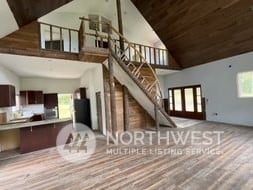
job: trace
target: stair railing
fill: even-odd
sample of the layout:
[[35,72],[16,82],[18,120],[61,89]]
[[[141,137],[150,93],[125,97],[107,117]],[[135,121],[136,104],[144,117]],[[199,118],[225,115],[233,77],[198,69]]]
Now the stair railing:
[[[108,27],[108,37],[107,41],[110,47],[119,58],[125,63],[127,67],[130,71],[138,80],[142,85],[147,92],[152,96],[153,100],[159,104],[161,106],[163,106],[163,97],[160,83],[158,78],[154,70],[151,65],[147,62],[145,58],[138,49],[135,48],[133,44],[115,29],[111,24],[100,21],[96,21],[81,17],[82,21],[81,25],[85,25],[83,22],[84,21],[96,23],[99,25],[107,25]],[[140,60],[140,62],[138,65],[132,62],[130,58],[126,52],[129,51],[129,50],[133,52],[136,57],[137,55]],[[117,42],[119,38],[123,39],[124,40],[124,44],[128,45],[122,50],[117,43]],[[144,68],[148,68],[150,72],[151,70],[152,76],[146,76],[142,74],[142,69],[146,69]],[[98,36],[102,35],[104,39],[104,35],[96,31],[96,35]],[[151,78],[155,79],[151,82],[150,82],[149,78],[153,77]]]

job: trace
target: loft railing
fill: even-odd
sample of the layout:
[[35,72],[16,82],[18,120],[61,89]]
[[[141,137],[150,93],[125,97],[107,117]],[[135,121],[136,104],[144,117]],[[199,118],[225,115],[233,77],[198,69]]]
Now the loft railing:
[[[149,46],[136,43],[130,42],[134,48],[135,49],[127,49],[126,55],[130,61],[138,63],[142,62],[142,57],[144,57],[147,62],[152,65],[159,66],[168,66],[169,64],[169,57],[168,50],[166,49],[157,48]],[[119,47],[120,45],[120,40],[115,40],[114,44],[115,42]],[[127,46],[128,44],[129,43],[124,40],[124,46]],[[138,53],[134,50],[138,50],[139,52],[142,56],[140,57]]]
[[74,53],[79,53],[80,48],[79,45],[79,36],[80,34],[79,30],[67,28],[59,26],[49,24],[40,22],[39,25],[39,38],[40,48],[43,49],[52,51],[56,51]]
[[[67,28],[55,25],[39,22],[39,37],[40,48],[53,51],[57,51],[73,53],[78,53],[84,48],[108,48],[108,27],[106,23],[97,24],[93,21],[89,21],[85,23],[82,23],[79,30]],[[130,42],[123,39],[124,46],[127,46],[129,42],[134,48],[127,49],[126,55],[129,61],[136,63],[141,63],[143,57],[150,64],[159,67],[167,67],[169,64],[169,54],[167,49],[158,48],[136,43]],[[120,47],[120,42],[115,35],[114,42]],[[96,24],[90,30],[90,23]],[[139,56],[140,53],[143,56]],[[136,52],[138,49],[139,53]]]

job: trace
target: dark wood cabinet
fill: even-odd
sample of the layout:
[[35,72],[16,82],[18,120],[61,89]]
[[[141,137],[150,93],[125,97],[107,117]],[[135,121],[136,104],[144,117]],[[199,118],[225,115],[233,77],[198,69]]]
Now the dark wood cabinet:
[[20,153],[26,153],[44,149],[57,146],[56,145],[56,140],[58,135],[62,128],[66,126],[70,127],[71,129],[71,125],[72,121],[67,121],[65,122],[53,124],[49,124],[33,127],[32,126],[32,131],[30,127],[20,129]]
[[44,102],[43,96],[43,92],[41,91],[20,91],[20,104],[23,105],[39,104],[43,104]]
[[58,107],[58,94],[56,93],[52,93],[50,94],[44,94],[44,107],[47,109],[55,109],[53,108]]
[[15,106],[16,104],[16,98],[15,87],[11,85],[0,85],[0,107],[8,107]]

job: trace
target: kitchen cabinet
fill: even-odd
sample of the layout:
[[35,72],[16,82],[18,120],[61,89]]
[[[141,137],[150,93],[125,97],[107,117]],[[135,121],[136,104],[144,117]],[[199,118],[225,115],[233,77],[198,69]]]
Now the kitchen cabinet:
[[0,107],[11,107],[16,105],[16,98],[15,87],[11,85],[0,85]]
[[39,104],[43,104],[44,102],[43,96],[43,92],[41,91],[20,91],[20,104],[23,105]]
[[44,94],[44,107],[47,109],[55,109],[53,108],[58,107],[58,94],[56,93],[52,93],[50,94]]
[[[32,127],[32,131],[30,127],[20,129],[20,153],[26,153],[44,149],[57,146],[56,145],[57,136],[63,127],[67,126],[71,128],[72,124],[71,126],[72,121],[65,121],[67,122],[47,124],[35,127]],[[65,142],[68,143],[70,142]]]

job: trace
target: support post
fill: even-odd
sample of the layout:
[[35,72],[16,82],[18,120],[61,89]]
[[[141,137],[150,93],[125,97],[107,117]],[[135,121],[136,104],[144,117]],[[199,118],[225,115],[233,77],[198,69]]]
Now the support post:
[[117,129],[117,122],[116,105],[115,88],[114,73],[113,62],[113,58],[111,54],[112,53],[110,53],[108,61],[109,73],[109,77],[110,93],[110,98],[111,114],[111,119],[112,133],[114,137],[116,137]]
[[128,90],[126,86],[123,86],[123,100],[124,116],[124,129],[125,131],[129,130],[129,101]]
[[[123,22],[122,17],[121,2],[121,0],[116,0],[117,8],[118,23],[119,31],[120,34],[123,35],[123,24],[122,20]],[[124,50],[124,39],[123,41],[122,37],[120,37],[120,48],[123,52]]]
[[155,124],[157,132],[158,132],[160,127],[159,126],[159,122],[158,111],[158,107],[155,103],[154,109],[155,115]]

